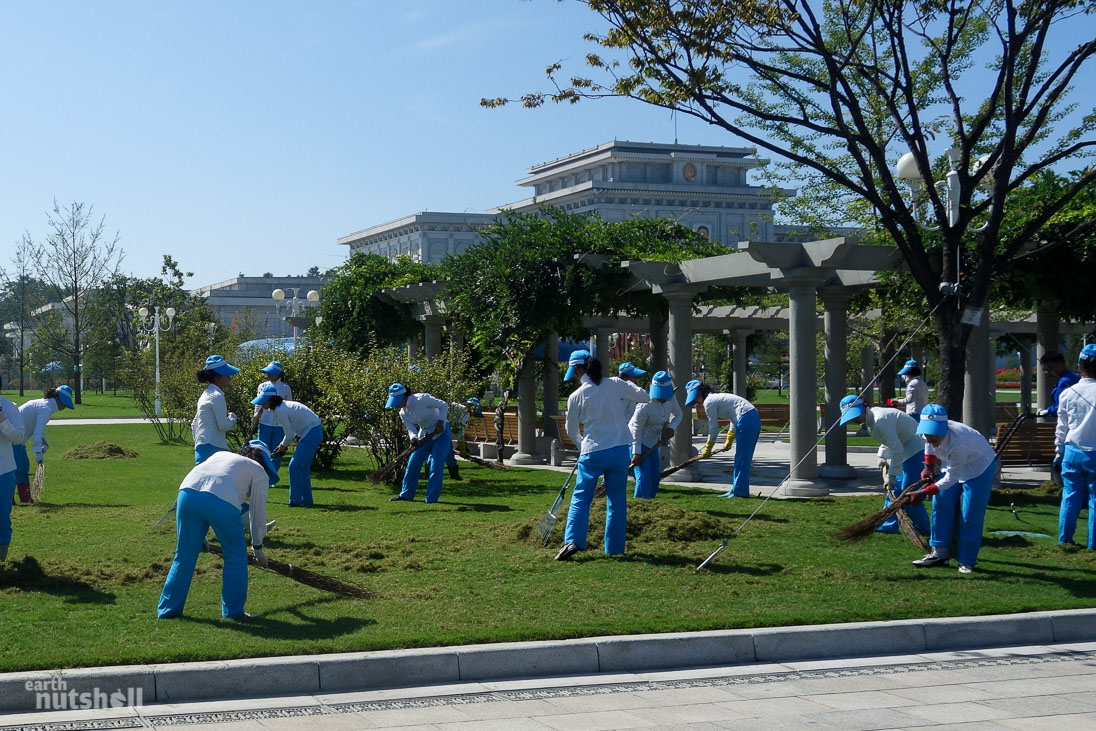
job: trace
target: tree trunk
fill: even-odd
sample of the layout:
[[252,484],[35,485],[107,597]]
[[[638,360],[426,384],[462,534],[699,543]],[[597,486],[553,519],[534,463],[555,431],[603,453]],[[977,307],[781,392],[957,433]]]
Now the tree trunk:
[[877,375],[877,379],[879,386],[879,402],[885,404],[888,399],[894,398],[895,394],[894,382],[896,373],[893,361],[895,353],[894,345],[895,331],[884,326],[881,335],[880,361],[881,366]]
[[962,421],[965,384],[966,355],[965,348],[969,333],[969,327],[961,323],[961,311],[949,301],[936,310],[934,318],[937,327],[940,356],[940,380],[937,386],[937,402],[946,409],[950,420]]

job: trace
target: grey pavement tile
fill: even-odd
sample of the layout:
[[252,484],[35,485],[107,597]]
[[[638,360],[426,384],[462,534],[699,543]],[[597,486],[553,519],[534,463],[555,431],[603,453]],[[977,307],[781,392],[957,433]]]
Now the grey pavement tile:
[[[726,727],[724,726],[706,722],[701,722],[697,723],[682,723],[660,724],[655,726],[645,727],[653,731],[655,730],[660,731],[724,731]],[[645,731],[643,728],[637,731]]]
[[954,723],[988,721],[1015,718],[1017,714],[1005,709],[997,708],[979,702],[966,702],[942,703],[933,698],[931,701],[919,706],[902,708],[901,712],[938,723]]
[[121,708],[98,709],[83,711],[39,711],[24,713],[0,713],[0,725],[29,725],[49,723],[57,723],[122,718],[132,718],[138,716],[139,707],[123,707]]
[[827,678],[816,678],[802,679],[796,682],[802,683],[806,692],[821,694],[849,691],[885,691],[905,687],[903,674],[882,674],[880,675],[871,675]]
[[808,717],[813,718],[845,731],[873,731],[879,729],[899,729],[931,726],[932,722],[892,709],[865,709],[852,711],[835,711],[823,714],[813,714]]
[[559,713],[559,708],[550,704],[545,700],[538,699],[534,700],[510,701],[502,700],[483,703],[473,703],[460,706],[460,711],[472,720],[491,721],[496,719],[517,718],[524,718],[543,715],[550,715]]
[[[264,719],[258,720],[262,727],[271,731],[297,731],[303,728],[314,728],[326,731],[353,731],[357,729],[374,729],[377,725],[369,721],[364,717],[357,714],[349,713],[347,714],[326,714],[319,716],[288,718]],[[220,726],[213,726],[211,731],[220,731]]]
[[702,678],[721,678],[776,673],[789,673],[793,671],[787,664],[773,663],[757,664],[696,668],[674,671],[661,671],[645,673],[635,673],[639,678],[648,681],[684,680]]
[[554,708],[554,713],[577,713],[598,710],[612,711],[645,708],[653,704],[644,698],[644,692],[626,692],[622,693],[605,693],[593,695],[569,695],[543,699]]
[[406,725],[371,728],[370,731],[440,731],[438,727],[434,725],[424,724],[418,725]]
[[1019,680],[1007,680],[966,684],[977,689],[983,690],[997,698],[1008,698],[1047,695],[1060,695],[1068,693],[1080,693],[1096,690],[1096,676],[1061,676],[1044,678],[1027,678]]
[[929,703],[940,704],[975,702],[996,697],[993,693],[983,689],[964,684],[958,685],[935,685],[919,686],[889,691],[893,695],[905,697],[923,704]]
[[915,688],[936,687],[977,682],[981,679],[974,670],[959,670],[934,668],[929,669],[915,670],[893,674],[888,676],[893,684],[893,689],[904,688],[902,689]]
[[513,718],[481,720],[464,722],[436,724],[437,728],[443,731],[550,731],[551,727],[530,718],[518,717]]
[[693,704],[676,706],[664,706],[633,710],[632,713],[645,719],[649,725],[658,726],[669,725],[677,723],[700,723],[704,722],[713,723],[742,718],[739,714],[722,705],[712,704]]
[[1096,693],[1092,693],[1096,688],[1095,686],[1093,689],[1088,691],[1075,693],[1066,693],[1056,694],[1056,697],[1070,701],[1075,701],[1083,703],[1096,703]]
[[184,714],[198,714],[276,708],[305,707],[321,705],[314,696],[307,695],[290,696],[246,698],[227,700],[185,702],[175,703],[146,704],[139,709],[141,715],[145,717]]
[[793,696],[780,698],[757,700],[750,700],[719,704],[737,715],[746,718],[752,718],[800,714],[808,714],[823,713],[833,709],[829,706],[819,704],[807,699]]
[[947,724],[940,724],[929,727],[933,731],[1003,731],[1010,728],[990,721],[980,721],[978,722]]
[[480,693],[488,692],[492,690],[482,683],[460,683],[458,684],[432,685],[372,690],[316,694],[313,698],[318,702],[328,705],[340,703],[417,698]]
[[849,692],[822,694],[809,696],[812,702],[828,706],[835,709],[846,710],[857,710],[875,708],[891,708],[915,705],[919,702],[901,696],[881,691],[869,691],[857,692]]
[[935,661],[942,660],[971,659],[998,658],[1002,657],[1040,655],[1053,654],[1058,650],[1053,646],[1036,645],[1032,646],[1023,646],[1000,648],[981,648],[964,650],[923,653],[924,658]]
[[1096,642],[1078,642],[1076,643],[1067,643],[1054,646],[1057,651],[1089,652],[1096,651]]
[[828,660],[817,660],[790,662],[783,663],[788,667],[798,671],[807,670],[855,668],[873,666],[914,664],[925,662],[925,658],[921,655],[909,654],[866,658],[862,657],[856,658],[844,658]]
[[736,694],[733,687],[707,687],[659,688],[658,687],[635,692],[628,695],[642,695],[644,702],[644,707],[678,706],[690,704],[701,704],[744,700],[742,696]]
[[1027,731],[1090,731],[1096,727],[1096,714],[1067,714],[1061,715],[1046,716],[1035,718],[1016,719],[1000,722],[1005,728],[1020,729]]
[[576,713],[537,717],[534,719],[558,731],[605,731],[619,729],[635,729],[649,727],[648,723],[639,716],[625,711],[597,711],[599,712]]
[[202,730],[207,731],[212,728],[218,731],[266,731],[264,727],[257,721],[245,721],[218,723],[214,725],[206,723],[180,725],[170,727],[173,731],[177,730],[182,731],[198,731]]
[[719,724],[724,728],[739,731],[799,731],[803,729],[815,729],[826,730],[836,728],[818,719],[799,715],[781,716],[726,721]]
[[429,707],[376,710],[363,711],[359,713],[369,724],[380,727],[418,724],[427,725],[449,722],[466,721],[471,719],[456,707],[450,706],[431,706]]
[[1000,698],[981,701],[984,705],[1009,711],[1017,718],[1025,716],[1032,717],[1055,715],[1084,714],[1096,712],[1096,703],[1083,703],[1073,700],[1066,700],[1051,696],[1030,696],[1018,698]]

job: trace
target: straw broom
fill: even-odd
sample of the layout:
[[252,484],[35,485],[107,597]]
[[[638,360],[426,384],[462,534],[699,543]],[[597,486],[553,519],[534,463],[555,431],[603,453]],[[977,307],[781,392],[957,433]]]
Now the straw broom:
[[[660,475],[660,479],[664,479],[675,472],[696,462],[704,458],[699,454],[686,460],[679,464],[667,468],[662,471]],[[729,448],[724,447],[713,451],[711,456],[714,456],[724,452]]]
[[40,503],[42,493],[44,488],[45,476],[44,463],[38,462],[36,471],[31,490],[31,503]]
[[885,508],[862,520],[841,529],[835,536],[841,540],[852,541],[862,540],[873,534],[880,525],[910,503],[910,493],[930,483],[932,479],[923,479],[910,485]]
[[405,459],[418,449],[423,447],[433,441],[437,437],[434,435],[428,439],[417,445],[411,445],[406,448],[384,467],[370,474],[367,478],[370,482],[379,483]]
[[[268,559],[268,566],[265,570],[282,575],[297,582],[311,587],[347,597],[361,599],[369,599],[375,596],[374,592],[332,577],[325,576],[290,564]],[[223,551],[220,545],[209,544],[208,548],[209,552],[219,556],[223,556]],[[248,563],[257,566],[254,556],[248,553]]]
[[[906,510],[902,510],[897,513],[898,522],[900,531],[907,537],[914,546],[928,553],[929,548],[927,543],[914,525]],[[888,468],[885,464],[882,469],[882,474],[884,482],[884,488],[888,498],[891,502],[895,501],[896,497],[892,488],[887,484],[888,480]]]

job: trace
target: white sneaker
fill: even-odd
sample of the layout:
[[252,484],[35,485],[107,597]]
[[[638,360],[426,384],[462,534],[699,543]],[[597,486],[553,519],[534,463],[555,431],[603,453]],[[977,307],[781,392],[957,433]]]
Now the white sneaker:
[[947,555],[936,551],[933,551],[920,559],[912,561],[912,565],[920,567],[929,567],[947,565],[950,559]]
[[971,574],[975,572],[972,566],[971,566],[960,564],[957,571],[961,574]]
[[276,522],[276,519],[268,522],[265,527],[266,531],[269,532],[275,525],[277,521]]

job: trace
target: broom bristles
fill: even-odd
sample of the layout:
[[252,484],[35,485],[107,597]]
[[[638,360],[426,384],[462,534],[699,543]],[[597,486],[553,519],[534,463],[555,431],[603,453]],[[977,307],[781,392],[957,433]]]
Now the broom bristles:
[[[375,596],[374,592],[338,579],[313,572],[296,566],[268,558],[268,565],[266,569],[308,586],[333,593],[353,598],[364,599],[369,599]],[[223,550],[219,545],[209,544],[209,551],[214,554],[223,556]],[[248,563],[257,566],[254,556],[248,553]]]
[[496,470],[504,471],[508,471],[509,467],[503,464],[501,464],[470,455],[463,455],[464,458],[476,464]]
[[873,534],[880,525],[910,503],[910,492],[928,483],[930,480],[921,480],[906,488],[890,505],[862,520],[842,528],[835,536],[841,540],[850,541],[857,541],[862,540]]
[[31,495],[31,503],[39,503],[44,487],[45,474],[44,463],[38,463],[32,486]]

